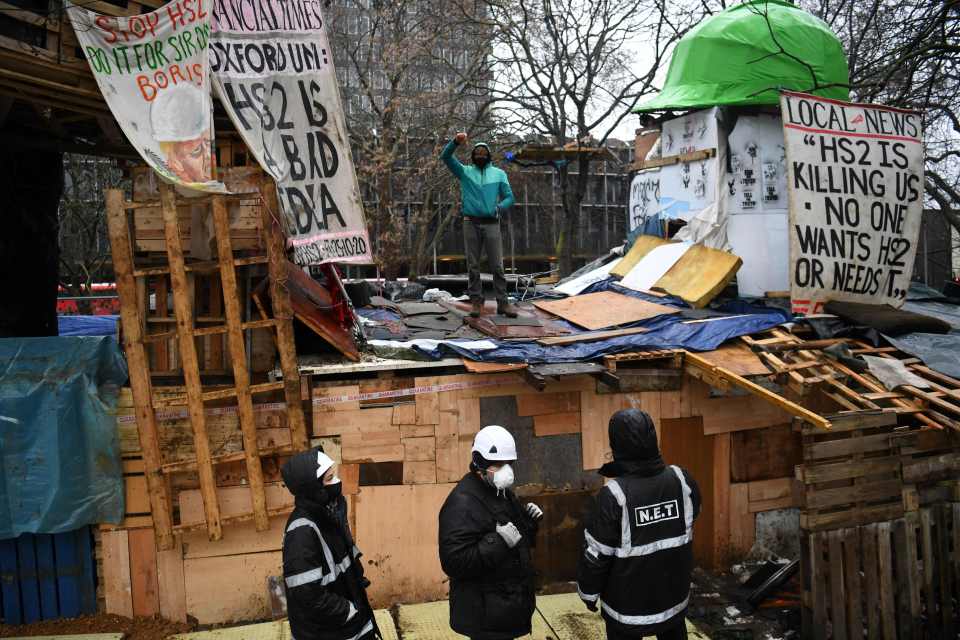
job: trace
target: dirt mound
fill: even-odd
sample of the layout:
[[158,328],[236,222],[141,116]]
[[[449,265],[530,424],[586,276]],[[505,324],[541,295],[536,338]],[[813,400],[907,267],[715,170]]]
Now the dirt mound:
[[50,620],[20,626],[0,625],[0,638],[28,636],[109,633],[125,633],[125,640],[166,640],[170,635],[192,631],[192,625],[173,622],[156,617],[147,618],[141,617],[133,619],[109,614],[101,614],[70,619]]

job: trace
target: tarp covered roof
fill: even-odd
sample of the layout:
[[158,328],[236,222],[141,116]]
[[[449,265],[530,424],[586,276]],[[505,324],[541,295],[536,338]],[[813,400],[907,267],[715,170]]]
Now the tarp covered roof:
[[680,40],[672,56],[663,90],[656,97],[637,108],[638,112],[664,110],[686,110],[722,105],[778,105],[780,89],[810,92],[828,98],[847,100],[849,77],[847,63],[841,43],[825,22],[805,11],[781,0],[753,0],[728,9],[703,21]]

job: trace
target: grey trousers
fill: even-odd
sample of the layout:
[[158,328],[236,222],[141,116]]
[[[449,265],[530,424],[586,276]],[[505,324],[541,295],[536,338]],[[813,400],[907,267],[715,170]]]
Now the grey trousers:
[[468,271],[468,286],[467,293],[472,301],[483,300],[480,260],[482,251],[486,251],[489,270],[492,274],[496,301],[500,304],[507,304],[507,286],[503,264],[503,255],[499,220],[477,221],[469,216],[464,216],[463,220],[465,249]]

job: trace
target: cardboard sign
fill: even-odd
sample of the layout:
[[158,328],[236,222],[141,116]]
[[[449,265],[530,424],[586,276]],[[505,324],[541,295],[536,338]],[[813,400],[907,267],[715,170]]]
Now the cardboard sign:
[[128,17],[116,17],[101,15],[68,3],[67,11],[81,46],[100,89],[119,126],[135,149],[165,179],[182,186],[203,191],[224,192],[225,188],[213,177],[213,123],[208,74],[208,44],[210,32],[210,8],[206,0],[175,0],[150,13]]
[[916,253],[924,193],[924,159],[920,113],[882,106],[834,101],[806,94],[783,92],[781,102],[787,156],[790,227],[791,298],[794,312],[817,313],[828,300],[839,300],[900,307],[905,300]]
[[276,180],[280,204],[294,250],[294,261],[300,265],[317,265],[327,262],[370,263],[372,254],[340,98],[331,51],[322,14],[322,0],[263,0],[253,3],[243,0],[215,0],[212,8],[213,22],[210,54],[214,85],[233,123],[264,170]]

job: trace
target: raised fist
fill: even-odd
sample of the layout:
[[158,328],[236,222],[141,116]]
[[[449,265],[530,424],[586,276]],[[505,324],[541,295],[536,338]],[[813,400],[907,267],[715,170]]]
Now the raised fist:
[[456,134],[455,139],[456,144],[460,145],[464,144],[467,140],[467,136],[466,132],[460,132]]

